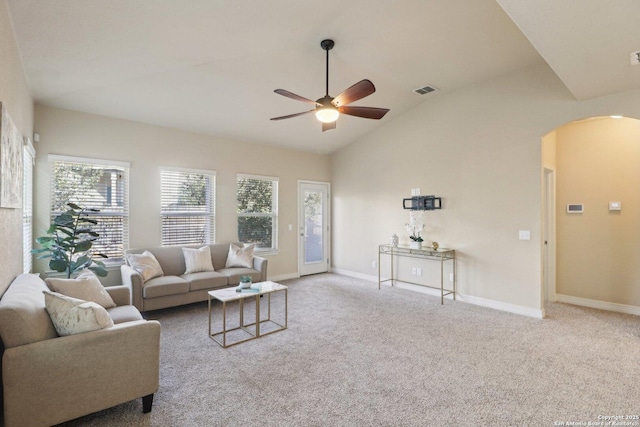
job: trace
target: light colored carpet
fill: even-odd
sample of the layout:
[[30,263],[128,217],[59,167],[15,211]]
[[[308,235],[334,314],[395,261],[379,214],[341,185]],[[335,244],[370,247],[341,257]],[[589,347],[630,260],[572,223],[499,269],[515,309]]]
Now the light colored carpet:
[[379,291],[376,284],[333,274],[325,274],[281,282],[289,286],[289,329],[223,350],[207,336],[207,303],[146,313],[148,318],[158,319],[162,323],[160,385],[151,414],[142,414],[140,399],[64,424],[70,426],[384,426],[553,426],[555,422],[596,422],[599,416],[640,414],[640,320],[637,316],[618,314],[563,304],[548,304],[548,318],[540,320],[448,300],[441,306],[438,298],[387,286]]

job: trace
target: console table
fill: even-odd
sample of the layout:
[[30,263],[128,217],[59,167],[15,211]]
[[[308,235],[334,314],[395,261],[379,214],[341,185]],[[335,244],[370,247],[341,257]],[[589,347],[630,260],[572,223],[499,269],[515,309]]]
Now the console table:
[[[395,281],[409,283],[434,289],[440,290],[441,304],[444,304],[444,296],[448,295],[452,295],[455,301],[456,284],[455,257],[455,250],[451,249],[441,248],[435,250],[431,248],[424,247],[420,249],[414,249],[407,246],[395,246],[388,244],[379,245],[378,262],[378,268],[379,290],[382,283],[390,281],[393,287]],[[440,287],[432,286],[419,283],[398,280],[394,278],[394,257],[416,258],[436,261],[440,261]],[[451,290],[444,287],[444,262],[452,262],[453,282]],[[391,277],[382,281],[381,274],[381,259],[382,255],[388,255],[390,259]]]

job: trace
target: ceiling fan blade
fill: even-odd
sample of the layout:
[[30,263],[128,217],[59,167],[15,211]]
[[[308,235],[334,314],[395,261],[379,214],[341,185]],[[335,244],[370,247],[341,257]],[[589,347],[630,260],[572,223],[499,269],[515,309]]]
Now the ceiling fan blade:
[[286,90],[282,89],[275,89],[274,92],[283,96],[296,100],[315,105],[317,104],[316,101],[311,100],[295,94]]
[[383,108],[368,107],[352,106],[345,106],[338,109],[340,113],[363,118],[374,119],[378,120],[382,118],[390,110]]
[[299,113],[291,114],[289,115],[272,118],[269,120],[281,120],[295,117],[313,112],[316,110],[314,109],[315,110],[311,110]]
[[351,103],[363,98],[375,92],[375,87],[371,81],[367,79],[365,79],[348,88],[338,95],[334,99],[332,103],[338,107],[344,106]]
[[322,132],[324,132],[328,130],[335,129],[336,127],[336,121],[329,123],[322,123]]

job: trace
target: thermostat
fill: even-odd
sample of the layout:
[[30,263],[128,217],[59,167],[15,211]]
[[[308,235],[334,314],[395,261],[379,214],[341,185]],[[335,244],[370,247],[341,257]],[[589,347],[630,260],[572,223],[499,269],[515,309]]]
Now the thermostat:
[[583,213],[584,209],[583,206],[583,204],[567,204],[567,213]]
[[612,211],[620,211],[621,209],[621,202],[617,201],[619,202],[609,202],[609,210]]

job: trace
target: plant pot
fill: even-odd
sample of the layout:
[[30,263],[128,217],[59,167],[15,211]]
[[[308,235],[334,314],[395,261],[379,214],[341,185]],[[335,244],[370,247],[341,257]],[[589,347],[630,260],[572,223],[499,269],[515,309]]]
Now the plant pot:
[[410,248],[413,249],[421,249],[422,247],[422,242],[416,241],[411,241],[410,244]]

